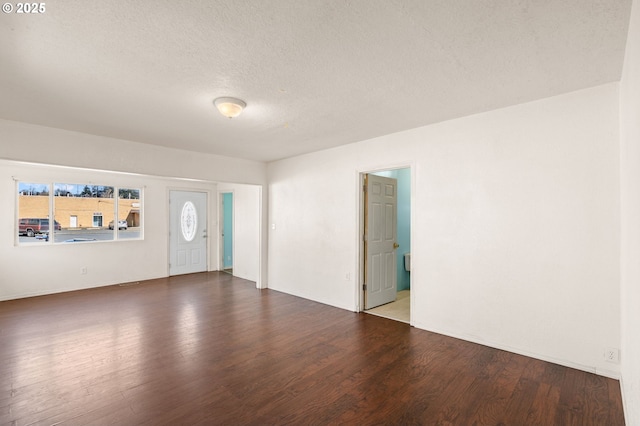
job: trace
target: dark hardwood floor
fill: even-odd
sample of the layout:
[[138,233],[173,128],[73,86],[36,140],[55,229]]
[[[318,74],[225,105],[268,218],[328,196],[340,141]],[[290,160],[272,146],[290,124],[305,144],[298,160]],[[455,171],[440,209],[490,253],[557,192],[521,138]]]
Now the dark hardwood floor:
[[584,425],[624,425],[619,384],[615,380],[416,329],[402,323],[367,314],[357,314],[270,290],[257,290],[253,283],[222,273],[204,273],[0,303],[0,424],[130,425],[193,424],[323,424]]

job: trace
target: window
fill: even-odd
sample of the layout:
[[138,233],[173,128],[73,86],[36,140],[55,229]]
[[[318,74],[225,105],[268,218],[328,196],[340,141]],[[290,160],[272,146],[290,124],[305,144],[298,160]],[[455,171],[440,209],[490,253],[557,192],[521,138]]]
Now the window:
[[93,227],[96,227],[101,228],[102,226],[103,220],[102,213],[100,212],[94,212],[93,215]]
[[[106,241],[116,239],[113,230],[108,228],[105,223],[114,218],[114,186],[108,186],[68,183],[54,183],[53,206],[54,216],[61,224],[62,232],[54,233],[54,242]],[[72,228],[71,219],[74,215],[76,222]]]
[[[18,244],[31,244],[39,242],[68,243],[72,242],[103,241],[130,239],[138,239],[142,238],[141,208],[141,188],[118,188],[114,186],[67,183],[40,183],[18,182]],[[49,229],[49,217],[54,217],[54,225]]]
[[140,189],[130,189],[120,188],[118,192],[117,214],[118,220],[118,226],[113,228],[117,230],[119,239],[141,238],[141,206]]
[[21,243],[35,243],[48,241],[50,200],[50,185],[46,183],[19,182],[18,187],[18,236]]

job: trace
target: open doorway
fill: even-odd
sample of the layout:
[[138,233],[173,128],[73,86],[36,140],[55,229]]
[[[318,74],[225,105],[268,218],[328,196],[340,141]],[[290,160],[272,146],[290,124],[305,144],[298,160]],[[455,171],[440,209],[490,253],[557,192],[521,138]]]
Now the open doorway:
[[233,275],[233,192],[224,192],[220,194],[221,216],[221,259],[222,271]]
[[[265,284],[261,254],[264,248],[262,234],[264,228],[262,224],[263,218],[262,187],[258,185],[233,183],[218,183],[218,210],[217,222],[218,240],[216,256],[217,260],[217,270],[228,272],[234,276],[256,282],[256,287],[261,288]],[[225,249],[225,239],[228,243]],[[225,194],[231,195],[226,195],[227,199],[225,203]]]
[[[384,169],[360,174],[362,193],[360,207],[361,234],[360,277],[360,300],[365,312],[404,322],[410,323],[411,285],[411,168]],[[394,285],[393,294],[390,294],[390,285]],[[384,298],[379,296],[385,292]]]

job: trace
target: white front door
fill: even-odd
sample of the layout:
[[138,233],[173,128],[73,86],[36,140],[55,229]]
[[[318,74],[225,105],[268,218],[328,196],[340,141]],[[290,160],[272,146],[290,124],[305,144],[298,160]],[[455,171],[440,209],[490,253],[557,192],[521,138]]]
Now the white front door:
[[176,275],[207,271],[207,217],[207,194],[203,192],[170,191],[170,260],[169,275]]
[[373,175],[365,175],[366,192],[365,197],[365,286],[365,310],[396,300],[397,292],[396,250],[397,246],[397,183],[396,179]]

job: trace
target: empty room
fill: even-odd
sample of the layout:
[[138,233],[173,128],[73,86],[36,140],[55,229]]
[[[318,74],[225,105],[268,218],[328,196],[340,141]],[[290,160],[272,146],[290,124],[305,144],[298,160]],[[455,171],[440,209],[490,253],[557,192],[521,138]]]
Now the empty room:
[[639,0],[477,1],[235,1],[181,2],[62,0],[38,3],[4,2],[0,22],[0,323],[0,424],[539,424],[640,425],[640,185],[640,4]]

